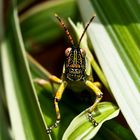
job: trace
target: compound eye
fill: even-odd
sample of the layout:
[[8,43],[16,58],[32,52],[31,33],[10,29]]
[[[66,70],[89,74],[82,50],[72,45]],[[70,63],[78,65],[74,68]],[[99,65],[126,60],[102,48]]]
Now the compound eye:
[[83,58],[86,56],[86,53],[84,49],[80,49],[81,54]]
[[70,52],[71,52],[71,48],[67,48],[65,51],[65,55],[68,56],[69,56]]

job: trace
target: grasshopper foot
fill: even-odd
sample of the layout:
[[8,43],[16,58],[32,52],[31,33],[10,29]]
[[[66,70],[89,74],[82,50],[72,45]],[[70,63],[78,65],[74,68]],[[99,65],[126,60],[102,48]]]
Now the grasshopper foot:
[[49,129],[48,127],[46,131],[48,135],[49,134],[53,131],[52,130],[51,127]]
[[96,122],[96,121],[93,117],[92,113],[90,112],[88,112],[87,117],[90,123],[91,122],[92,123],[94,127],[98,126],[98,122]]
[[60,122],[60,120],[55,120],[57,121],[53,124],[55,125],[53,125],[49,127],[48,127],[46,131],[47,131],[47,134],[50,134],[51,133],[53,128],[57,128]]

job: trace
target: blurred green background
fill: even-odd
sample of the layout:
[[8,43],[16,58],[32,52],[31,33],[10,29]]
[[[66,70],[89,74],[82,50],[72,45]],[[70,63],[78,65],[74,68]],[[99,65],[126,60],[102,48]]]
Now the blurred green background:
[[[81,22],[84,26],[90,18],[96,13],[96,19],[90,27],[87,33],[88,35],[88,45],[93,57],[91,61],[94,67],[93,74],[95,81],[100,81],[103,85],[102,90],[104,93],[103,101],[108,101],[113,103],[120,108],[121,112],[118,117],[103,124],[99,131],[93,139],[98,140],[114,139],[115,140],[131,140],[140,138],[139,132],[140,128],[139,110],[140,100],[140,79],[139,81],[140,71],[139,67],[140,65],[140,51],[139,47],[140,41],[139,37],[140,27],[139,21],[140,21],[140,0],[126,0],[122,1],[108,0],[52,0],[48,1],[42,0],[32,0],[4,1],[0,0],[0,112],[0,138],[3,140],[8,140],[12,139],[19,140],[33,140],[38,139],[42,140],[49,139],[62,139],[71,121],[75,117],[85,109],[91,105],[91,102],[84,102],[79,100],[71,91],[67,90],[64,95],[60,105],[62,119],[59,128],[53,130],[50,136],[46,134],[46,127],[53,123],[55,119],[55,114],[53,102],[54,93],[58,90],[59,85],[48,82],[46,87],[41,87],[33,82],[35,78],[42,78],[48,81],[48,77],[52,74],[61,77],[62,69],[64,61],[64,52],[66,48],[70,46],[66,36],[63,30],[54,16],[56,12],[65,22],[76,41],[74,32],[68,21],[68,17],[70,17],[74,23]],[[78,132],[82,131],[83,133],[86,131],[86,127],[78,130],[71,130],[69,133],[69,139],[73,139],[74,135],[73,131]],[[97,67],[94,63],[97,63],[100,70],[102,70],[106,78],[105,83],[101,78]],[[96,133],[94,128],[92,133]]]

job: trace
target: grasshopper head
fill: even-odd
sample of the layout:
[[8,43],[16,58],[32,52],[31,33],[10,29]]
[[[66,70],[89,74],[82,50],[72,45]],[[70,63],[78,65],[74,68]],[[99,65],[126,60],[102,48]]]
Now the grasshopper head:
[[85,50],[82,49],[78,47],[79,48],[67,48],[65,52],[66,59],[65,64],[65,70],[66,78],[69,80],[74,81],[78,81],[83,80],[83,79],[85,75],[85,58],[86,54]]

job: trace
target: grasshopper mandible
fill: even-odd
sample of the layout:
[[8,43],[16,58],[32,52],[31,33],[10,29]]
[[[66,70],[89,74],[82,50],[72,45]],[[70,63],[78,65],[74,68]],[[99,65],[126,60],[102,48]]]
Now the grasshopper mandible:
[[[55,16],[59,21],[65,32],[71,44],[71,47],[67,48],[65,51],[65,62],[64,64],[62,78],[60,79],[55,76],[52,75],[49,79],[53,82],[61,84],[57,91],[55,95],[54,102],[56,114],[56,119],[55,123],[48,128],[47,131],[48,134],[51,133],[52,129],[58,126],[60,122],[60,113],[58,103],[61,99],[63,93],[66,87],[69,88],[75,92],[81,92],[81,89],[89,88],[96,94],[96,98],[95,101],[92,106],[88,109],[87,113],[87,117],[90,122],[95,126],[99,125],[97,124],[99,123],[95,121],[92,115],[92,113],[96,107],[98,103],[99,103],[103,96],[103,94],[97,85],[98,85],[97,82],[93,82],[92,78],[92,72],[88,73],[86,71],[88,68],[86,64],[86,51],[82,48],[80,48],[80,43],[88,27],[95,17],[95,16],[92,17],[86,26],[79,40],[78,45],[75,45],[71,35],[70,34],[62,19],[56,14],[55,15]],[[40,85],[43,84],[40,80],[42,80],[41,79],[37,81]],[[80,91],[77,90],[80,89]]]

